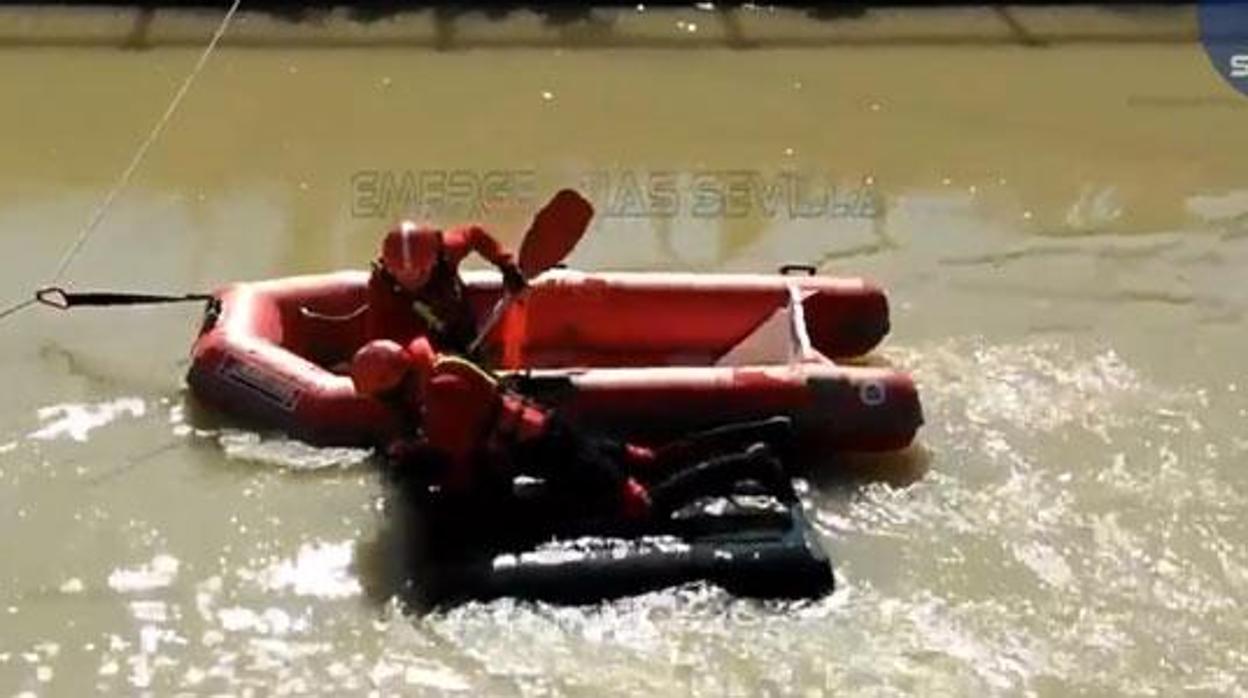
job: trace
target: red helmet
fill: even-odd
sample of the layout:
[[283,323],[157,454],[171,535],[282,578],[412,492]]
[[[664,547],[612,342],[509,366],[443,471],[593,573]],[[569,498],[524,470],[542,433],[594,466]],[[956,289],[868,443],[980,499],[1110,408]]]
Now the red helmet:
[[442,243],[440,230],[418,225],[410,220],[404,220],[387,232],[382,244],[381,261],[386,270],[403,286],[411,290],[418,289],[426,283],[434,267]]
[[352,359],[351,370],[351,377],[357,392],[364,395],[379,396],[391,391],[398,387],[411,367],[407,355],[402,347],[396,342],[384,339],[371,341],[358,350]]

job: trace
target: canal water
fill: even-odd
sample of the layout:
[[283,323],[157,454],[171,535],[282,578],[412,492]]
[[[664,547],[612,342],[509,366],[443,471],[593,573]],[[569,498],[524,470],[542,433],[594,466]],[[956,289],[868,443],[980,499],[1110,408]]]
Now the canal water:
[[[1248,248],[1248,100],[1223,84],[1199,46],[1191,9],[878,10],[841,17],[749,6],[734,10],[599,10],[589,16],[420,12],[373,18],[311,13],[297,21],[241,11],[133,177],[69,265],[63,280],[74,287],[187,292],[239,280],[364,266],[387,222],[404,213],[445,223],[478,218],[514,243],[530,212],[555,188],[574,184],[596,199],[600,215],[571,261],[577,268],[769,271],[785,261],[818,264],[824,274],[874,277],[890,291],[894,330],[877,354],[919,381],[928,421],[911,453],[831,460],[803,489],[810,515],[836,565],[838,591],[818,602],[760,604],[699,585],[579,608],[496,600],[418,617],[392,600],[395,554],[405,539],[385,518],[388,495],[367,452],[321,449],[232,427],[192,408],[183,380],[199,310],[190,306],[63,312],[31,308],[0,322],[0,694],[55,696],[96,694],[555,695],[1232,695],[1248,691],[1248,473],[1248,376],[1245,372]],[[0,12],[0,298],[18,301],[47,280],[193,67],[222,13],[5,9]]]

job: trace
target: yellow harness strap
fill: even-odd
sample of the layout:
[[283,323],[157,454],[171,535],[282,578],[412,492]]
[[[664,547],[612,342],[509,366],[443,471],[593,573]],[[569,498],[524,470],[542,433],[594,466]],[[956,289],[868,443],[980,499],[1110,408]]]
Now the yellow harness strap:
[[421,301],[413,301],[411,305],[413,310],[421,317],[429,328],[436,332],[441,333],[445,331],[446,323],[440,318],[436,314],[430,305]]
[[488,373],[471,361],[455,355],[440,355],[436,361],[434,366],[436,370],[449,370],[447,371],[463,374],[474,374],[486,380],[497,389],[497,381]]

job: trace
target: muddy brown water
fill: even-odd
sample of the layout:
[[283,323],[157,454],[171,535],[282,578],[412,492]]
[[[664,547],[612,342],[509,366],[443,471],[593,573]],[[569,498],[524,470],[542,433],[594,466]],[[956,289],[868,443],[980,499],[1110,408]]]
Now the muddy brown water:
[[[812,604],[758,604],[701,585],[574,609],[501,600],[416,618],[382,599],[388,578],[366,553],[396,544],[381,514],[387,496],[364,453],[312,450],[279,438],[223,428],[189,415],[182,377],[198,311],[186,307],[58,313],[32,309],[0,323],[0,691],[6,694],[424,694],[563,695],[1236,694],[1248,690],[1248,568],[1245,310],[1248,306],[1248,101],[1221,83],[1198,46],[1190,9],[883,12],[831,22],[784,10],[599,12],[596,22],[551,26],[524,12],[499,21],[471,14],[440,24],[423,13],[360,26],[338,16],[296,25],[244,13],[65,277],[77,287],[198,291],[228,281],[359,266],[371,256],[381,226],[405,209],[437,220],[480,217],[513,241],[530,208],[552,188],[575,182],[595,195],[601,215],[571,262],[585,269],[770,270],[789,260],[819,264],[825,273],[872,276],[890,289],[895,330],[877,354],[919,380],[928,419],[916,453],[838,463],[839,474],[809,483],[805,499],[837,568],[838,592]],[[191,68],[219,15],[159,13],[139,23],[129,12],[7,9],[0,17],[0,295],[15,300],[45,280]]]

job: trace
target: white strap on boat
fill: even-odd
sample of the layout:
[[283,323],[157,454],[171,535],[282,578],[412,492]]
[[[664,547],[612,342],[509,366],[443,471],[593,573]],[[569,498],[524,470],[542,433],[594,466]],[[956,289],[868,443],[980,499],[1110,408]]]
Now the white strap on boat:
[[791,339],[789,360],[791,365],[802,364],[808,356],[812,356],[813,349],[808,333],[800,289],[795,284],[789,283],[787,287],[789,296],[789,314]]

